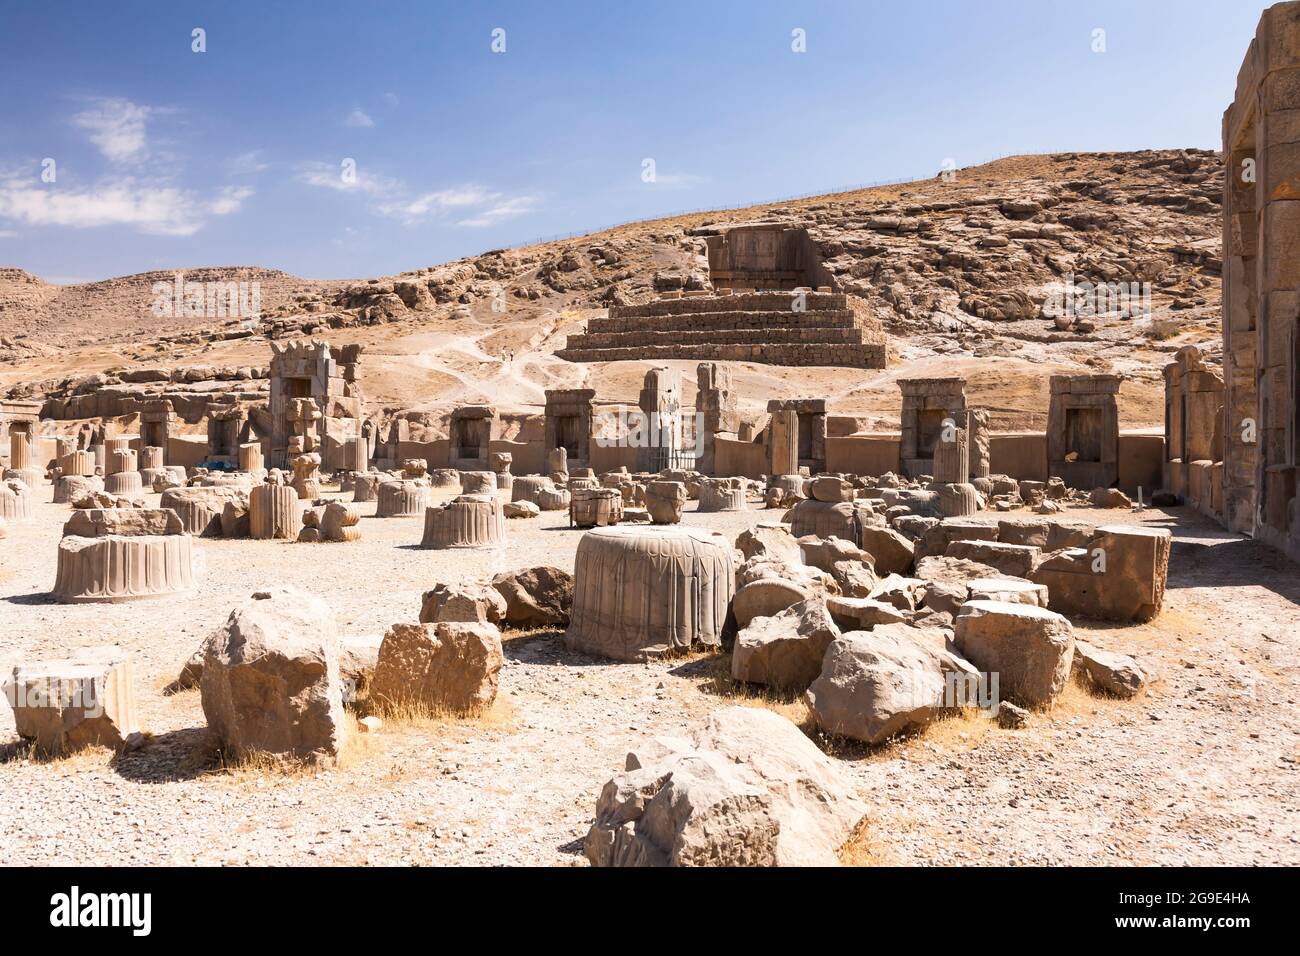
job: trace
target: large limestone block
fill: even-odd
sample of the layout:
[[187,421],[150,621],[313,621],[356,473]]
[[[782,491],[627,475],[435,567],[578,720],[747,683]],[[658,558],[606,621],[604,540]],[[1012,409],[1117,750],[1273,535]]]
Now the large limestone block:
[[477,712],[490,705],[496,698],[503,655],[499,631],[492,624],[473,622],[440,622],[415,624],[395,624],[385,633],[370,688],[370,698],[385,710],[413,708],[438,713],[464,714]]
[[904,611],[887,602],[868,597],[848,597],[840,595],[833,595],[826,598],[827,610],[839,628],[850,631],[868,630],[877,626],[905,622],[907,618]]
[[406,517],[424,514],[429,502],[429,490],[427,486],[413,480],[383,481],[379,487],[376,517]]
[[505,601],[504,622],[511,626],[524,628],[569,625],[574,592],[573,576],[559,568],[548,566],[538,566],[495,575],[491,584]]
[[912,542],[892,528],[867,525],[861,529],[859,541],[863,550],[872,555],[875,572],[883,575],[908,573],[912,568],[915,548]]
[[971,561],[993,567],[1002,574],[1014,577],[1026,578],[1041,559],[1041,550],[1035,546],[1007,544],[999,541],[954,541],[948,547],[945,553],[948,557]]
[[568,511],[571,506],[571,493],[565,488],[543,488],[537,494],[537,504],[542,511]]
[[697,645],[719,647],[734,587],[734,551],[723,537],[692,529],[650,526],[631,528],[602,528],[587,532],[579,542],[575,559],[574,598],[565,644],[572,650],[623,660],[640,660]]
[[998,541],[999,530],[997,525],[963,520],[946,519],[926,529],[916,541],[914,548],[914,559],[919,562],[923,557],[945,555],[950,544],[955,541],[983,541],[994,542]]
[[973,579],[968,582],[969,600],[986,600],[1017,604],[1026,604],[1045,608],[1049,606],[1049,592],[1046,586],[1018,578],[1008,578],[991,577]]
[[426,508],[422,547],[440,549],[493,547],[501,544],[505,537],[505,521],[500,500],[493,494],[461,495],[449,502]]
[[783,716],[756,708],[730,707],[709,716],[690,739],[657,738],[628,756],[625,771],[606,783],[598,801],[595,820],[583,847],[593,866],[835,866],[838,853],[866,811],[843,770]]
[[186,534],[109,534],[93,537],[68,534],[59,541],[54,597],[63,603],[120,602],[172,595],[189,591],[194,585],[192,565],[192,537]]
[[103,491],[103,479],[97,476],[63,475],[57,479],[54,486],[53,503],[69,503],[90,493]]
[[802,562],[802,551],[798,540],[791,534],[788,526],[782,523],[762,522],[753,528],[743,532],[737,537],[736,546],[746,560],[757,557],[767,558],[792,563]]
[[741,584],[737,589],[733,601],[733,614],[738,627],[745,628],[754,620],[778,614],[788,608],[811,599],[815,593],[813,589],[797,581],[780,577],[764,577]]
[[144,535],[181,535],[185,533],[179,518],[173,510],[161,508],[106,507],[102,508],[82,508],[74,510],[63,527],[63,534],[90,537],[113,535],[139,536]]
[[462,494],[469,495],[495,495],[498,489],[498,484],[496,474],[490,471],[474,472],[460,472],[460,481]]
[[4,689],[12,708],[18,736],[32,742],[40,753],[56,756],[88,746],[99,745],[120,749],[139,728],[134,697],[132,667],[129,658],[120,649],[109,647],[78,651],[69,658],[19,665],[13,669],[12,682]]
[[841,633],[824,603],[816,599],[793,605],[773,616],[756,618],[738,633],[732,652],[731,673],[734,679],[745,682],[768,685],[779,689],[803,690],[819,675],[827,646]]
[[171,508],[179,517],[185,532],[198,536],[216,536],[221,534],[221,516],[227,502],[234,500],[247,502],[247,494],[243,489],[232,487],[188,487],[171,489],[163,493],[160,500],[160,508]]
[[302,522],[300,501],[296,490],[288,486],[267,484],[253,488],[249,497],[249,517],[250,537],[259,540],[296,540]]
[[979,681],[974,667],[960,656],[934,646],[908,625],[896,624],[877,627],[870,632],[850,632],[833,641],[827,649],[820,672],[805,695],[819,727],[830,734],[878,744],[904,730],[921,727],[942,714],[961,707],[971,681]]
[[680,523],[687,498],[687,492],[685,484],[681,482],[660,480],[647,482],[645,495],[648,512],[653,523],[658,524],[675,524]]
[[724,478],[722,479],[704,479],[700,484],[697,511],[702,512],[717,512],[745,510],[745,491],[742,479]]
[[811,497],[818,501],[829,503],[851,502],[854,498],[854,491],[852,483],[837,476],[823,475],[813,479],[810,484]]
[[954,622],[954,642],[958,651],[985,673],[998,674],[1000,693],[1027,706],[1044,708],[1051,706],[1064,688],[1070,674],[1074,648],[1074,638],[1070,620],[1052,611],[1031,605],[979,600],[965,603]]
[[339,660],[339,633],[334,614],[324,601],[298,588],[279,586],[257,593],[231,613],[225,624],[206,639],[200,685],[202,707],[210,729],[223,749],[238,754],[260,752],[302,759],[337,755],[345,742],[346,728]]
[[1166,587],[1172,537],[1168,530],[1130,526],[1098,527],[1085,546],[1058,551],[1043,559],[1029,575],[1030,579],[1048,588],[1050,608],[1061,613],[1121,622],[1150,620],[1160,612]]
[[838,537],[862,546],[864,528],[879,522],[872,509],[871,505],[865,502],[849,502],[831,503],[808,499],[797,502],[790,512],[792,534],[797,538],[812,534],[822,538]]
[[441,583],[423,594],[419,619],[420,623],[454,622],[467,623],[489,623],[496,624],[502,621],[507,607],[504,597],[493,587],[481,584],[460,584],[452,585]]
[[354,503],[358,502],[362,503],[376,500],[378,496],[378,488],[384,477],[376,473],[353,474],[351,485]]
[[1076,640],[1073,662],[1073,673],[1084,682],[1113,695],[1124,698],[1130,698],[1138,694],[1150,679],[1150,674],[1132,658],[1126,655],[1105,651],[1081,640]]

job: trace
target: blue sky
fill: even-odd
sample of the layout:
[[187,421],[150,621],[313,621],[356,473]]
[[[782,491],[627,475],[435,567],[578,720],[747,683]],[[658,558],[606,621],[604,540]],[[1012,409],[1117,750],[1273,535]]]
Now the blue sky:
[[[933,174],[948,157],[965,166],[1014,152],[1218,146],[1220,121],[1263,4],[1241,0],[795,2],[427,2],[23,2],[0,0],[0,264],[19,266],[53,281],[77,281],[162,268],[208,265],[264,265],[311,277],[355,277],[394,273],[537,238],[690,209],[736,205],[867,182]],[[195,28],[206,32],[206,52],[192,52]],[[794,30],[803,30],[806,52],[792,51]],[[54,160],[54,182],[41,181],[46,159]],[[504,30],[505,51],[492,52],[496,29]],[[1105,52],[1093,52],[1097,29],[1104,30]],[[654,160],[654,182],[642,177],[646,159]]]

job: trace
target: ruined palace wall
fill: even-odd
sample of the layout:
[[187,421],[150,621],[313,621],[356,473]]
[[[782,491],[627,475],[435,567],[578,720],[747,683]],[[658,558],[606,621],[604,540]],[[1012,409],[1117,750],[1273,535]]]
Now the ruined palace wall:
[[719,477],[744,477],[756,479],[763,477],[768,472],[768,461],[764,444],[719,437],[714,438],[715,456],[715,475]]
[[889,472],[900,473],[900,449],[901,437],[897,433],[832,437],[826,437],[826,471],[863,475],[879,476]]
[[1046,433],[1009,433],[990,435],[990,473],[995,474],[1005,474],[1021,480],[1046,481],[1048,476]]
[[1138,488],[1142,488],[1144,500],[1149,502],[1151,493],[1163,486],[1165,439],[1162,433],[1126,432],[1120,431],[1118,449],[1119,487],[1127,493],[1135,494]]

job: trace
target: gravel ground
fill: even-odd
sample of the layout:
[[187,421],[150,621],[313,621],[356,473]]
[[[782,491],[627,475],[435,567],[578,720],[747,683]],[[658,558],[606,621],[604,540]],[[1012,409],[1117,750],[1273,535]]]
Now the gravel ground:
[[[392,622],[417,619],[421,592],[434,585],[546,562],[571,570],[577,537],[562,513],[508,523],[508,546],[492,553],[418,550],[422,518],[379,519],[363,504],[362,541],[347,546],[204,539],[196,542],[201,572],[197,592],[180,599],[113,605],[58,605],[48,599],[65,505],[40,504],[35,522],[15,526],[0,544],[0,670],[88,645],[119,644],[132,653],[141,723],[153,735],[145,748],[112,761],[102,750],[51,762],[28,760],[17,746],[7,705],[0,712],[0,830],[9,864],[578,864],[597,795],[632,746],[649,734],[680,734],[709,710],[735,702],[774,707],[802,723],[807,715],[800,701],[765,701],[728,685],[721,656],[697,656],[641,665],[602,662],[564,651],[554,632],[508,636],[499,703],[481,719],[386,726],[338,770],[293,773],[218,769],[212,764],[197,690],[167,696],[161,691],[196,647],[250,592],[272,583],[294,584],[326,597],[347,634],[379,634]],[[1296,716],[1300,572],[1278,555],[1183,512],[1108,513],[1081,511],[1070,516],[1166,524],[1177,535],[1165,611],[1155,622],[1130,628],[1079,625],[1092,642],[1155,666],[1159,679],[1145,696],[1124,703],[1071,689],[1056,710],[1011,733],[976,715],[940,723],[922,735],[872,750],[827,744],[859,784],[872,811],[851,860],[870,863],[1297,864],[1300,860],[1300,720]],[[699,515],[688,509],[686,524],[736,534],[759,518],[759,512]]]

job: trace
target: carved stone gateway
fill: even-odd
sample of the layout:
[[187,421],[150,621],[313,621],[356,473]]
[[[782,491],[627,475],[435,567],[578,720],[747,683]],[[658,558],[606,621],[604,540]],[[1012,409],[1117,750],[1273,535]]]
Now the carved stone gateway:
[[799,466],[806,466],[813,475],[826,470],[826,403],[824,399],[774,399],[768,402],[767,411],[774,415],[778,412],[789,411],[795,414],[797,421],[797,465],[790,473],[796,473]]
[[1179,349],[1174,361],[1164,368],[1166,453],[1163,471],[1163,486],[1203,512],[1218,517],[1222,514],[1224,382],[1219,372],[1206,366],[1199,350],[1192,345]]
[[469,405],[459,407],[451,412],[449,424],[449,467],[477,472],[488,468],[491,441],[498,437],[499,422],[496,409],[485,405]]
[[562,448],[566,451],[568,468],[572,470],[588,467],[590,462],[590,448],[593,426],[595,390],[590,389],[548,389],[545,393],[546,397],[545,420],[545,446],[548,453],[553,449]]
[[935,446],[943,434],[945,421],[950,421],[953,427],[965,427],[967,415],[964,378],[944,378],[940,379],[912,379],[898,380],[902,395],[900,460],[903,473],[909,477],[933,473]]
[[1264,12],[1238,75],[1234,101],[1223,116],[1223,154],[1226,165],[1223,208],[1223,304],[1224,420],[1223,516],[1231,530],[1249,533],[1300,560],[1300,518],[1296,504],[1296,471],[1300,461],[1297,413],[1300,292],[1300,139],[1292,130],[1300,105],[1300,3],[1277,3]]
[[730,366],[705,361],[697,366],[696,412],[699,417],[700,434],[696,435],[696,470],[711,476],[716,468],[716,438],[736,438],[741,425],[736,397],[734,393]]
[[1123,377],[1116,375],[1062,375],[1050,377],[1051,392],[1047,431],[1048,475],[1062,479],[1067,486],[1084,490],[1117,485],[1119,478],[1119,434],[1117,396]]
[[327,343],[316,340],[295,340],[280,346],[272,344],[273,354],[270,366],[270,408],[272,423],[270,462],[272,467],[285,468],[296,455],[314,452],[320,454],[326,471],[351,468],[353,461],[348,460],[347,443],[361,434],[361,395],[356,382],[356,371],[361,352],[359,344],[332,349]]

